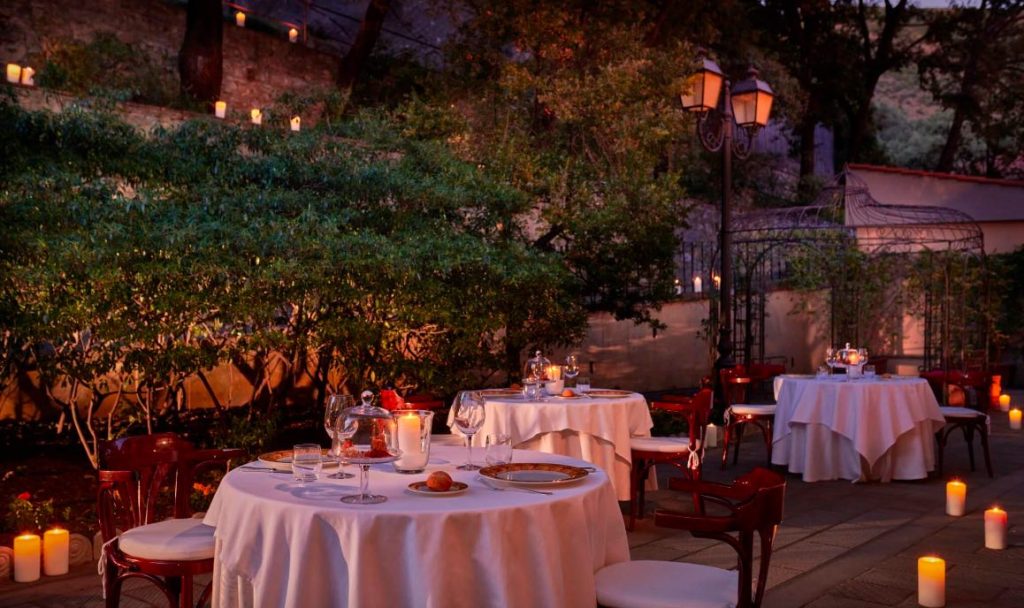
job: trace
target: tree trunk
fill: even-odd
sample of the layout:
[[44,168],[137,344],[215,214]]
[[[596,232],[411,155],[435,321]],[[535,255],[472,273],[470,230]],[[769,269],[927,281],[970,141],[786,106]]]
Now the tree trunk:
[[221,0],[188,0],[185,37],[179,55],[179,68],[181,92],[186,97],[197,101],[212,102],[220,97],[223,72],[223,21]]
[[810,178],[815,174],[816,132],[816,112],[809,106],[805,112],[798,127],[798,134],[800,141],[800,149],[799,153],[800,167],[798,194],[802,200],[809,194]]
[[952,172],[956,156],[962,142],[962,131],[966,113],[962,104],[958,104],[955,109],[953,118],[947,136],[936,170],[940,172]]
[[381,31],[385,17],[389,9],[390,0],[371,0],[367,8],[355,39],[351,47],[342,60],[339,69],[337,81],[338,87],[344,92],[351,92],[354,85],[363,66],[373,49]]

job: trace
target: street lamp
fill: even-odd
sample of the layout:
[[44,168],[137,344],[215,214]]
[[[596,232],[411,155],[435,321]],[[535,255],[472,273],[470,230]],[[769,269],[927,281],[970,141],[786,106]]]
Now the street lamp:
[[[757,71],[751,68],[746,79],[731,87],[717,63],[700,55],[696,71],[688,77],[680,96],[683,109],[697,114],[697,133],[702,146],[710,152],[721,152],[722,163],[721,188],[722,192],[719,240],[721,288],[720,293],[719,332],[713,382],[724,405],[724,394],[720,376],[721,369],[734,367],[732,337],[732,246],[731,223],[732,188],[732,159],[733,155],[742,160],[749,156],[754,138],[758,130],[767,125],[774,96],[770,85],[758,79]],[[744,137],[734,138],[735,126],[740,127]],[[719,95],[724,90],[724,98],[719,111]]]

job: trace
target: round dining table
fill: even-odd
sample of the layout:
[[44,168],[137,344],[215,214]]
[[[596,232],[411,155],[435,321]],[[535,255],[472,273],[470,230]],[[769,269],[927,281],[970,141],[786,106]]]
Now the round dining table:
[[[623,391],[613,397],[583,396],[569,398],[551,396],[529,399],[500,390],[485,392],[485,422],[473,438],[473,446],[483,446],[488,435],[507,434],[516,448],[569,456],[587,461],[607,472],[619,501],[629,501],[631,460],[630,437],[650,437],[653,422],[647,402],[642,394]],[[460,434],[454,423],[454,408],[449,414],[448,425],[454,434]],[[610,394],[608,390],[594,389],[597,394]],[[653,474],[648,487],[654,490],[654,479]]]
[[[608,477],[597,469],[572,484],[543,486],[550,494],[534,493],[515,486],[495,491],[475,472],[455,469],[465,459],[465,448],[437,446],[432,447],[427,471],[415,475],[397,474],[390,464],[374,465],[370,473],[370,491],[387,496],[387,502],[371,505],[348,505],[339,499],[358,490],[356,479],[337,480],[324,477],[306,484],[293,481],[291,475],[245,465],[229,472],[221,483],[203,522],[216,528],[212,600],[214,607],[350,606],[361,607],[595,606],[594,573],[604,566],[630,559],[623,520]],[[407,488],[437,469],[448,472],[455,480],[469,485],[465,492],[449,495],[420,495]],[[580,460],[545,453],[514,450],[514,463],[546,462],[585,466]]]
[[777,377],[774,383],[777,403],[774,426],[772,463],[784,466],[791,472],[801,474],[805,482],[844,479],[856,481],[878,480],[882,481],[924,479],[935,466],[934,433],[946,423],[934,395],[925,379],[900,377],[850,378],[841,375],[824,377],[785,375]]

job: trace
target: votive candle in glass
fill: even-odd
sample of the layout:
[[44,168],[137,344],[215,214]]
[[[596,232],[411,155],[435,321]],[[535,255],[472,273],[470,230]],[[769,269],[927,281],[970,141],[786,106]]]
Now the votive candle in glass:
[[69,555],[70,535],[67,529],[54,528],[45,532],[43,538],[43,573],[49,576],[66,574],[69,570]]
[[694,293],[702,293],[702,278],[699,276],[695,276],[693,279],[693,285]]
[[964,515],[966,506],[967,485],[963,482],[958,480],[954,480],[946,483],[946,514],[959,517]]
[[1002,412],[1008,412],[1011,404],[1011,399],[1010,395],[1006,394],[999,395],[999,406]]
[[1009,424],[1011,429],[1018,430],[1022,429],[1022,411],[1018,408],[1014,408],[1009,411]]
[[219,100],[215,102],[215,117],[223,120],[226,116],[226,109],[227,105],[225,101]]
[[290,130],[296,132],[300,131],[301,125],[301,118],[298,116],[293,116],[290,121]]
[[238,27],[245,27],[246,19],[246,14],[241,11],[237,11],[235,15],[235,22]]
[[22,69],[20,65],[11,63],[8,63],[6,67],[6,73],[7,81],[10,83],[16,84],[20,83]]
[[289,41],[292,43],[296,43],[298,40],[298,30],[294,28],[290,28],[288,33]]
[[923,556],[918,559],[918,604],[926,608],[941,608],[945,606],[945,560],[936,556]]
[[14,581],[19,582],[32,582],[40,579],[41,557],[41,538],[35,534],[26,533],[15,537],[13,546],[14,558]]
[[22,85],[29,86],[34,86],[34,78],[35,70],[30,67],[23,67],[21,71],[21,77],[20,81]]
[[985,547],[989,549],[1002,550],[1006,548],[1006,542],[1008,522],[1008,516],[1006,511],[997,507],[993,507],[985,511],[984,515]]
[[253,108],[251,111],[251,123],[255,125],[261,125],[262,121],[262,115],[261,110],[257,108]]

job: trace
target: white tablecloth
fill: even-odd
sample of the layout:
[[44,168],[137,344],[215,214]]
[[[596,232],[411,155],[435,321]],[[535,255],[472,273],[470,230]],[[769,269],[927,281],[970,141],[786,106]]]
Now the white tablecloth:
[[[387,495],[389,501],[376,505],[347,505],[338,498],[357,489],[357,480],[321,480],[303,486],[292,481],[290,474],[232,471],[223,479],[203,522],[216,527],[213,606],[310,607],[374,607],[595,606],[594,572],[604,566],[630,559],[622,517],[607,476],[598,471],[577,484],[556,488],[552,497],[514,490],[493,491],[482,485],[476,473],[454,470],[464,459],[464,448],[434,447],[426,474],[399,475],[388,465],[376,465],[371,472],[370,492]],[[458,496],[423,497],[406,491],[407,484],[424,479],[432,470],[445,470],[471,487]],[[515,451],[515,462],[540,461],[583,464],[576,460],[544,453]]]
[[789,471],[802,474],[805,481],[841,479],[863,480],[922,479],[934,468],[934,433],[945,424],[934,395],[925,380],[918,378],[867,379],[849,380],[842,378],[817,379],[812,377],[782,376],[775,380],[777,402],[772,463],[787,466]]
[[[487,397],[485,423],[474,437],[474,445],[483,446],[486,435],[503,433],[511,436],[513,445],[520,448],[564,455],[585,460],[609,473],[618,500],[629,500],[630,469],[631,465],[630,437],[649,437],[653,422],[646,400],[640,393],[632,393],[627,397],[613,399],[597,398],[565,399],[557,397],[548,397],[539,401],[494,397]],[[449,414],[448,425],[457,435],[453,410]]]

